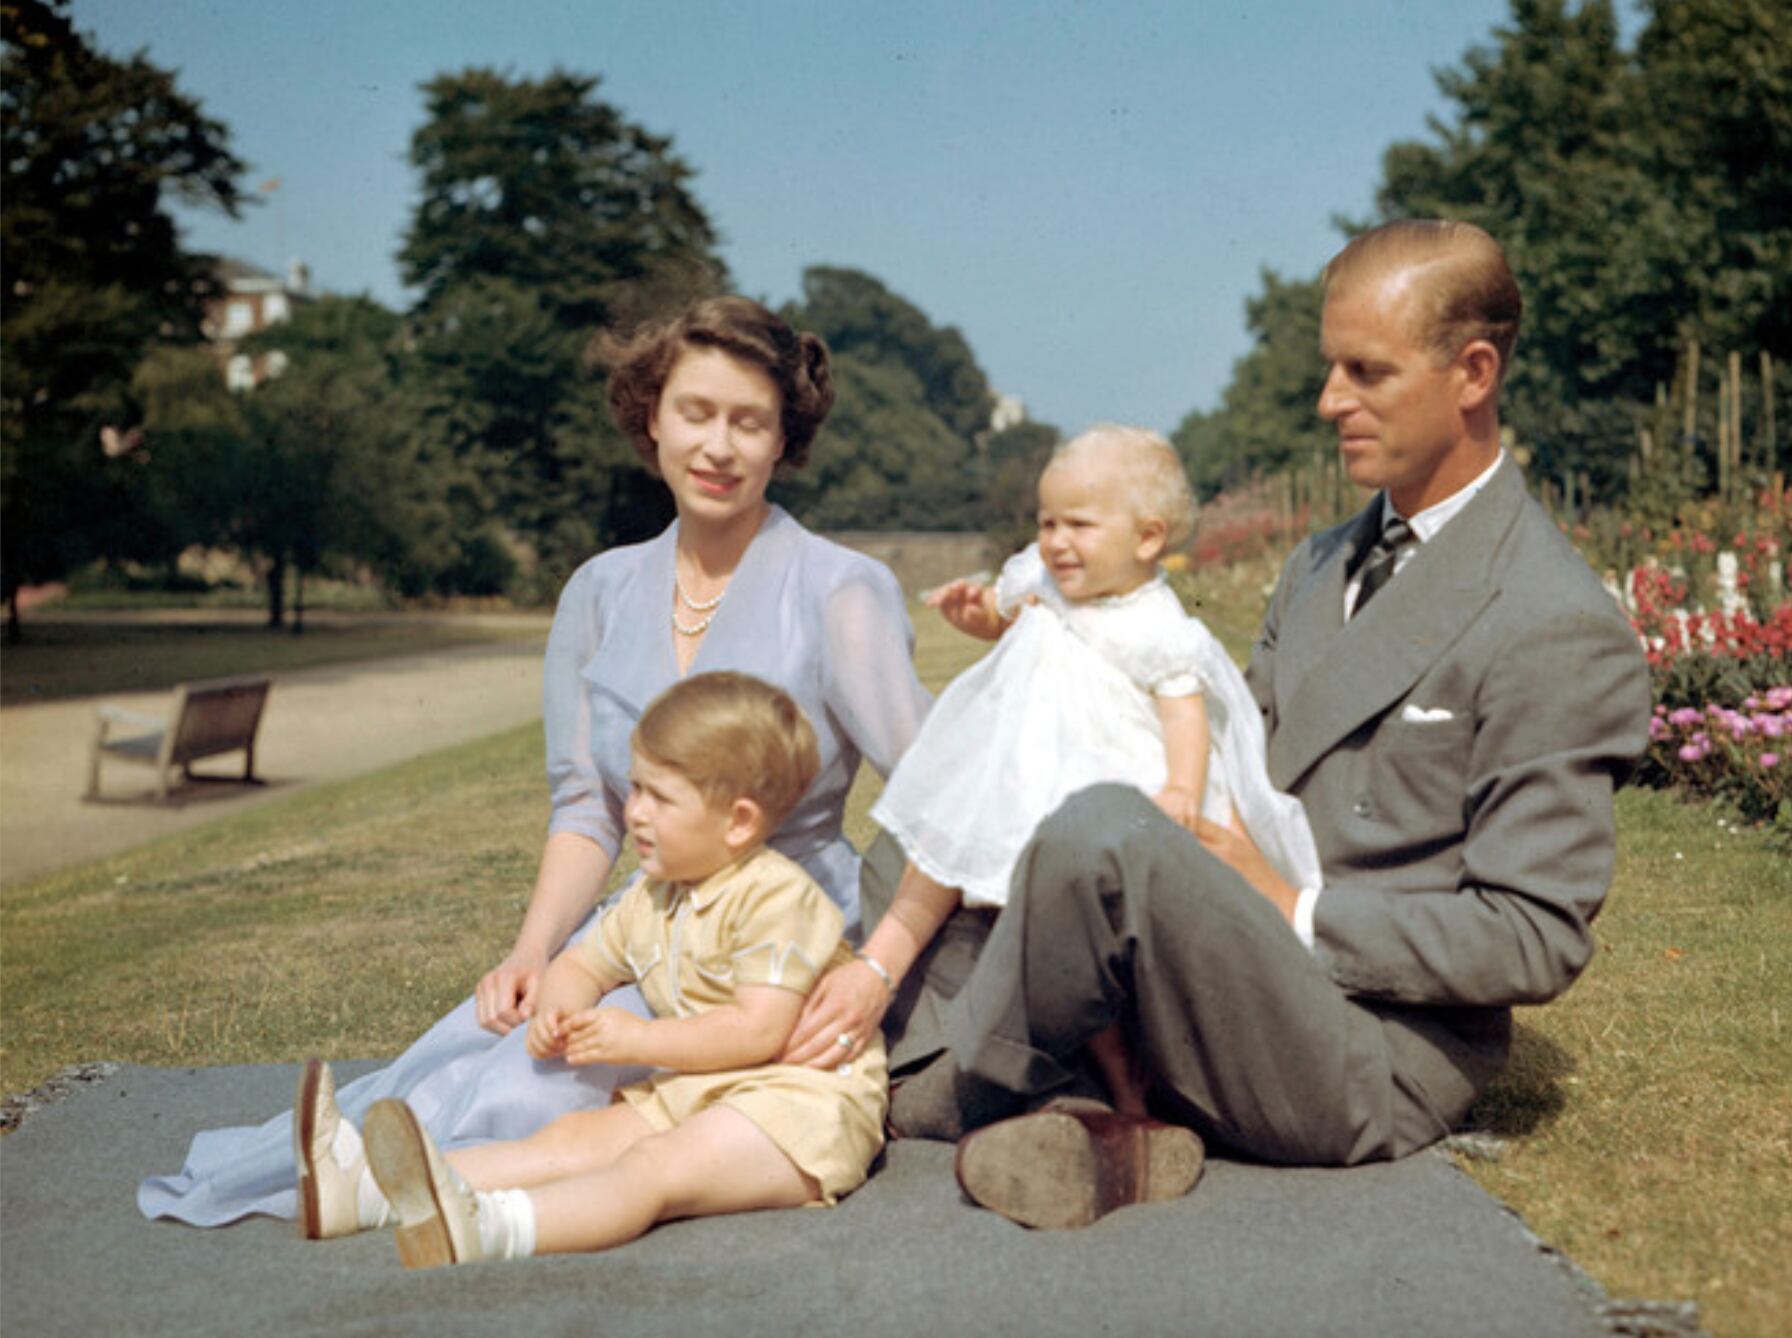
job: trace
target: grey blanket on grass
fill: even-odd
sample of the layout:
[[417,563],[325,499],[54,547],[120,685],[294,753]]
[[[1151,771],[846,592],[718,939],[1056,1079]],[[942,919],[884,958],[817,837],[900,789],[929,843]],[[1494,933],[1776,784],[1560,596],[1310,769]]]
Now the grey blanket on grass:
[[386,1232],[321,1243],[304,1242],[290,1223],[259,1218],[211,1232],[141,1219],[133,1201],[140,1176],[177,1169],[195,1129],[261,1119],[291,1098],[296,1070],[281,1065],[177,1070],[124,1066],[31,1113],[0,1145],[0,1329],[8,1334],[369,1335],[553,1334],[782,1336],[839,1332],[905,1338],[957,1335],[1361,1335],[1365,1338],[1540,1338],[1605,1335],[1595,1290],[1439,1153],[1345,1171],[1294,1170],[1216,1161],[1185,1201],[1124,1210],[1081,1232],[1028,1232],[963,1201],[953,1179],[948,1145],[896,1143],[869,1184],[835,1208],[762,1213],[671,1224],[610,1253],[406,1273]]

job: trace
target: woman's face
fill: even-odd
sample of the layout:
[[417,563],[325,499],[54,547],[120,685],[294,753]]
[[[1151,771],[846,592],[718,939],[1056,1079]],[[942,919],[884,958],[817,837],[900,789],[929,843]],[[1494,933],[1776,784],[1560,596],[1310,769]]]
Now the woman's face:
[[663,387],[650,426],[660,472],[672,491],[681,520],[723,522],[758,512],[783,447],[780,393],[767,373],[718,349],[699,347],[686,350],[675,363]]

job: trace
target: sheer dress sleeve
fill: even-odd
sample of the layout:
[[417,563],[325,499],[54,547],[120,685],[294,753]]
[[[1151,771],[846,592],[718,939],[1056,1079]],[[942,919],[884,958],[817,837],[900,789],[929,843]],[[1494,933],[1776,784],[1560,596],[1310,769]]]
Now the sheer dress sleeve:
[[892,572],[869,560],[854,564],[851,573],[828,593],[823,611],[824,631],[822,666],[825,704],[860,754],[886,778],[914,737],[932,701],[913,668],[914,638],[904,598]]
[[591,702],[581,671],[596,654],[601,642],[600,608],[601,574],[595,560],[581,567],[563,589],[548,641],[543,668],[543,700],[546,761],[552,808],[548,834],[571,831],[595,841],[613,860],[620,848],[623,831],[620,801],[604,787],[592,746]]
[[996,582],[996,596],[998,611],[1006,618],[1013,618],[1029,597],[1036,596],[1049,601],[1057,593],[1036,544],[1030,544],[1006,560]]

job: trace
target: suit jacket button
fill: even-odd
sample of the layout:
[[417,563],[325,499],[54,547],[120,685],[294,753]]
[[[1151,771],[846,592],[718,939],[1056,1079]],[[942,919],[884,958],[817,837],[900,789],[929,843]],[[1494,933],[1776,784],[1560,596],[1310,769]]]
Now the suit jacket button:
[[1358,817],[1366,817],[1370,816],[1372,809],[1372,805],[1368,799],[1359,799],[1352,805],[1352,810]]

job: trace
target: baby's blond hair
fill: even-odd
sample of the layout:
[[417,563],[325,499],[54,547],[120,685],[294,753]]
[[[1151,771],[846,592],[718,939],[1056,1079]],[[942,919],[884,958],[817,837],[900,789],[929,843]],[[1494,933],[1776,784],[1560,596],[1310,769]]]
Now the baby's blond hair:
[[1121,477],[1128,501],[1137,519],[1157,519],[1165,525],[1164,552],[1177,552],[1193,538],[1196,521],[1196,503],[1182,463],[1171,444],[1160,435],[1145,428],[1105,423],[1095,425],[1055,448],[1046,468],[1062,460],[1082,459],[1099,454],[1112,457],[1112,466]]
[[632,735],[632,746],[642,756],[683,776],[713,805],[727,805],[742,797],[752,800],[764,812],[767,831],[774,830],[794,808],[820,769],[815,730],[789,694],[757,678],[736,672],[718,671],[697,674],[672,686],[647,706]]

